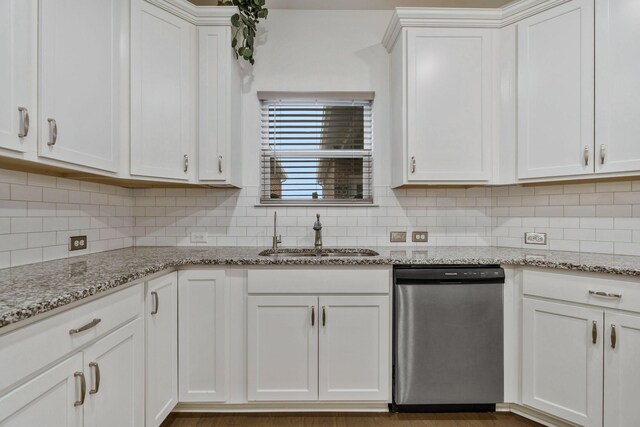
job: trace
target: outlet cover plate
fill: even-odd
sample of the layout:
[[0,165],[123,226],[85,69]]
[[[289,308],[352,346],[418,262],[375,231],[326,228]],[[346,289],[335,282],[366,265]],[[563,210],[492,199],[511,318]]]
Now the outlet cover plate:
[[424,243],[428,242],[428,232],[426,231],[413,231],[412,234],[412,242],[420,243]]
[[190,239],[191,243],[207,243],[208,241],[208,233],[205,231],[192,231],[190,235]]
[[71,236],[69,242],[69,251],[74,251],[87,249],[87,237],[88,236],[85,235],[81,236]]
[[525,244],[540,245],[546,245],[547,243],[547,234],[545,233],[530,232],[526,232],[524,236]]
[[390,242],[395,243],[407,242],[406,241],[406,232],[402,232],[398,231],[396,232],[391,232],[390,235]]

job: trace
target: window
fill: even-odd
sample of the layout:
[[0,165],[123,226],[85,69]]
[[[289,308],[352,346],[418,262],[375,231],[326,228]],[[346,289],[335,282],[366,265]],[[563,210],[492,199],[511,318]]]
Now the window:
[[322,99],[300,96],[293,98],[288,93],[279,98],[261,93],[262,105],[261,184],[261,204],[369,204],[373,203],[372,184],[372,93],[345,93],[326,95]]

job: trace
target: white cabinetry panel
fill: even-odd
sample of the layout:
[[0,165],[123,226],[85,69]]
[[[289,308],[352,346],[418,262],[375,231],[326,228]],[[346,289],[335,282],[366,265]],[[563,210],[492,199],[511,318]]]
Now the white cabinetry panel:
[[522,375],[523,403],[537,409],[583,426],[602,426],[603,374],[603,325],[604,316],[602,311],[570,305],[524,298],[523,307],[523,360]]
[[575,0],[535,15],[518,23],[518,151],[518,179],[590,174],[594,173],[594,19],[593,0]]
[[341,400],[352,401],[371,400],[381,400],[385,401],[389,399],[389,351],[390,347],[389,332],[389,296],[321,296],[319,300],[320,315],[319,374],[319,400]]
[[176,272],[152,280],[147,283],[147,288],[145,308],[146,334],[146,427],[158,427],[172,410],[178,402],[178,297],[177,274]]
[[40,69],[38,129],[40,156],[75,164],[113,172],[117,172],[120,168],[119,159],[121,108],[121,89],[120,64],[127,51],[122,42],[128,33],[128,28],[121,16],[126,12],[127,3],[123,0],[58,0],[60,1],[40,1],[39,32]]
[[605,317],[605,328],[606,338],[604,343],[605,347],[604,382],[604,426],[609,427],[640,426],[640,412],[637,407],[640,400],[640,391],[639,387],[640,381],[640,316],[612,313],[606,312]]
[[83,406],[75,406],[74,403],[82,400],[80,378],[73,375],[77,372],[82,372],[83,366],[82,354],[76,354],[63,362],[47,370],[25,384],[0,397],[0,426],[5,427],[45,426],[50,427],[83,427]]
[[[36,139],[37,129],[37,16],[38,7],[37,0],[0,0],[0,147],[21,152],[29,151],[34,148],[33,143]],[[25,136],[19,136],[25,133],[27,123],[29,127]]]
[[195,163],[195,93],[194,89],[195,71],[195,26],[180,18],[142,0],[132,0],[131,8],[131,174],[161,178],[188,180],[194,176]]
[[226,279],[224,270],[187,270],[179,272],[178,280],[179,328],[179,402],[221,402],[227,400],[227,362],[226,305]]
[[433,181],[486,181],[490,178],[491,134],[491,77],[492,31],[479,29],[457,29],[413,28],[408,30],[407,54],[408,146],[408,182]]
[[135,427],[144,425],[145,413],[144,396],[145,392],[144,353],[144,321],[140,317],[103,338],[84,351],[84,371],[87,382],[87,394],[84,407],[85,427]]
[[317,400],[318,396],[318,298],[314,296],[248,296],[248,401],[288,401]]
[[610,172],[640,171],[640,94],[640,43],[640,6],[637,0],[596,0],[596,39],[595,43],[596,71],[596,172],[604,173]]

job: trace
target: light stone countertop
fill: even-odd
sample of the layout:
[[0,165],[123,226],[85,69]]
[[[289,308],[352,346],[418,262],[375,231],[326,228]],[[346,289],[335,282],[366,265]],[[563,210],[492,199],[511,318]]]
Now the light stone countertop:
[[258,252],[267,248],[253,247],[139,247],[111,251],[4,269],[0,269],[0,329],[18,323],[47,312],[121,286],[164,270],[187,265],[245,265],[249,266],[290,265],[390,265],[413,264],[483,264],[531,266],[632,276],[640,276],[640,257],[493,247],[370,247],[381,255],[370,257],[293,257],[279,256],[275,258],[259,256]]

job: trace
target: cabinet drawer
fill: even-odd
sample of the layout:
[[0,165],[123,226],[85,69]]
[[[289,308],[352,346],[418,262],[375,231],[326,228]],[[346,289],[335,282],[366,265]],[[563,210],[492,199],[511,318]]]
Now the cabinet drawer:
[[589,273],[557,271],[542,269],[523,269],[523,293],[527,295],[611,308],[640,312],[640,279],[619,276]]
[[[141,284],[115,293],[9,333],[0,337],[0,366],[11,367],[11,369],[4,369],[0,379],[0,392],[6,388],[77,349],[82,347],[137,316],[141,315],[143,307],[143,285]],[[82,332],[70,334],[70,330],[89,324],[94,319],[101,319],[98,324]]]
[[391,271],[390,267],[348,268],[337,268],[333,266],[329,268],[301,268],[279,269],[257,269],[248,271],[248,293],[255,293],[318,294],[327,293],[335,294],[344,293],[368,293],[389,294],[391,279]]

